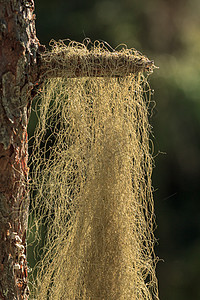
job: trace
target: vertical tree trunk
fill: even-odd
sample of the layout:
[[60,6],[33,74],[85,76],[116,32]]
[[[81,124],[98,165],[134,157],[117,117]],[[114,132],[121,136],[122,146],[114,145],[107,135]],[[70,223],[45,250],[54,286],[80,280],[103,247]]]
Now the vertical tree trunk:
[[37,67],[36,63],[37,57],[38,42],[35,33],[35,25],[34,4],[32,0],[0,0],[0,299],[28,299],[27,274],[26,247],[26,236],[28,209],[29,203],[27,187],[28,174],[27,161],[27,126],[31,103],[30,92],[32,84],[37,78]]

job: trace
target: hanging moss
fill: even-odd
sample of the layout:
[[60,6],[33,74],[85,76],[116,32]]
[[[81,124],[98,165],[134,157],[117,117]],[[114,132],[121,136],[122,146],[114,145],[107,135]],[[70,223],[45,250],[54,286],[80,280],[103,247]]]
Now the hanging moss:
[[[40,260],[35,267],[35,277],[31,287],[34,299],[94,300],[99,299],[113,300],[126,299],[158,299],[157,282],[155,271],[156,259],[154,253],[154,213],[151,181],[152,167],[152,158],[150,154],[150,142],[149,137],[151,129],[148,120],[150,89],[142,70],[132,73],[127,65],[125,77],[87,77],[70,78],[66,76],[48,80],[43,87],[37,106],[39,121],[35,136],[34,150],[31,158],[32,178],[30,186],[34,195],[32,215],[34,216],[30,229],[34,229],[35,240],[40,241],[42,225],[46,231],[45,243]],[[95,43],[93,49],[89,51],[85,45],[73,43],[66,46],[62,43],[62,51],[67,55],[79,52],[92,51],[109,57],[110,53],[102,43]],[[123,49],[115,55],[124,55],[131,58],[143,61],[147,59],[134,50]],[[105,60],[99,55],[99,68],[103,74],[105,66]],[[91,65],[85,60],[85,74],[91,74]],[[55,44],[51,54],[60,53],[59,44]],[[65,54],[62,61],[59,55],[59,63],[65,65]],[[70,65],[77,67],[77,61]]]

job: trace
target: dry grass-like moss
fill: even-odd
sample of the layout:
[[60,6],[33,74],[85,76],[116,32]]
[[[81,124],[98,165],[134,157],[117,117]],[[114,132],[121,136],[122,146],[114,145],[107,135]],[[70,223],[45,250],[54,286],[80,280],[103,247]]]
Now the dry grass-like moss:
[[79,43],[71,41],[67,47],[64,41],[56,42],[52,39],[51,43],[52,47],[52,52],[47,51],[41,56],[40,67],[40,72],[45,77],[50,77],[54,78],[61,77],[75,78],[88,76],[91,77],[117,77],[115,76],[122,77],[131,74],[135,74],[142,71],[152,72],[155,67],[154,61],[150,60],[135,49],[128,49],[125,47],[119,46],[117,51],[108,51],[108,48],[104,42],[97,41],[91,46],[90,40],[86,39],[84,43]]
[[[48,80],[44,86],[38,103],[39,121],[35,136],[34,151],[32,157],[32,180],[31,187],[34,194],[32,215],[33,219],[32,227],[36,241],[41,239],[41,228],[45,228],[45,243],[42,256],[35,268],[35,277],[32,285],[33,299],[39,299],[93,300],[100,299],[110,300],[129,299],[158,299],[157,282],[155,271],[154,238],[153,234],[154,220],[153,202],[151,181],[152,167],[152,158],[150,154],[149,137],[151,129],[148,120],[148,112],[150,89],[142,72],[131,74],[127,68],[127,76],[120,78],[104,77],[60,78]],[[80,43],[66,46],[66,53],[81,51]],[[104,51],[108,57],[110,52],[100,43],[93,51],[99,52]],[[86,62],[84,68],[89,75],[90,66]],[[104,65],[99,56],[99,66],[103,71]],[[129,54],[134,56],[134,52],[129,50]]]

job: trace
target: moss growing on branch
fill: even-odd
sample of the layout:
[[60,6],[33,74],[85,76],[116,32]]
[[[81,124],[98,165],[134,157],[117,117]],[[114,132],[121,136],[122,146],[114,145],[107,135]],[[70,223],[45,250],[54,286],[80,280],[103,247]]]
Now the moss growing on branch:
[[[111,76],[101,77],[76,77],[77,62],[72,64],[73,70],[64,77],[50,79],[45,83],[38,102],[39,123],[35,135],[34,151],[32,157],[32,190],[35,195],[33,202],[33,227],[36,240],[41,241],[41,227],[46,229],[45,244],[41,259],[36,266],[33,287],[34,299],[66,299],[70,300],[81,299],[105,299],[109,300],[130,299],[158,299],[157,282],[155,272],[156,258],[154,254],[154,215],[151,179],[153,161],[150,152],[150,136],[151,128],[148,119],[150,100],[150,88],[143,73],[145,67],[132,74],[127,64],[125,76],[117,78]],[[61,43],[54,46],[51,60],[61,64],[66,61],[67,53],[79,53],[79,57],[83,57],[90,52],[85,45],[73,43],[66,47]],[[93,51],[99,55],[97,66],[100,74],[106,73],[105,58],[112,54],[100,42]],[[94,66],[86,59],[82,59],[80,72],[91,76],[94,72]],[[115,55],[125,55],[128,61],[138,61],[138,52],[125,49]],[[142,62],[149,60],[139,54]],[[65,58],[60,60],[60,53],[64,52]],[[54,52],[58,54],[59,59],[53,55]],[[115,70],[120,70],[117,64]]]
[[152,72],[155,67],[154,62],[143,55],[134,49],[128,49],[123,47],[118,51],[114,50],[110,52],[104,43],[97,41],[91,46],[90,40],[86,39],[85,43],[69,42],[66,46],[66,43],[62,41],[58,43],[52,40],[51,44],[53,48],[51,52],[48,51],[41,55],[40,72],[41,75],[48,78],[63,77],[73,78],[82,77],[122,77],[131,74],[135,74],[142,71]]

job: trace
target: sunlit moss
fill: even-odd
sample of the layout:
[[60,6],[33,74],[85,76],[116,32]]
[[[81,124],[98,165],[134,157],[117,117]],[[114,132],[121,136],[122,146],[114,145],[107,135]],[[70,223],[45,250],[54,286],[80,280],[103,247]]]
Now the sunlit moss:
[[[34,195],[32,215],[34,216],[32,226],[36,241],[40,241],[45,231],[45,240],[44,245],[40,252],[40,259],[34,270],[35,277],[32,282],[32,298],[37,299],[89,299],[93,300],[98,299],[116,300],[121,299],[158,299],[157,284],[155,273],[154,237],[153,233],[154,213],[151,181],[152,165],[149,142],[150,127],[148,119],[150,89],[144,76],[141,72],[120,78],[107,77],[103,78],[61,78],[48,80],[44,86],[37,106],[39,118],[31,160],[32,175],[31,188]],[[99,44],[96,50],[109,52]],[[73,43],[72,51],[81,46]]]

